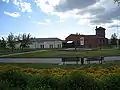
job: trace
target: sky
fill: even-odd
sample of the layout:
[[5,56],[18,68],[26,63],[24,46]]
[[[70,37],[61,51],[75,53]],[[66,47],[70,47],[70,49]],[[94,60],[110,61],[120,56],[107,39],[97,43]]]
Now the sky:
[[109,38],[111,37],[111,34],[116,33],[118,32],[117,36],[119,36],[120,20],[120,6],[112,0],[0,0],[0,37],[7,37],[10,33],[11,32],[15,35],[26,33],[26,34],[30,33],[33,37],[40,38],[57,37],[61,39],[65,39],[69,34],[74,34],[78,33],[82,34],[93,35],[95,34],[95,27],[97,26],[101,26],[105,28],[106,28],[106,37]]

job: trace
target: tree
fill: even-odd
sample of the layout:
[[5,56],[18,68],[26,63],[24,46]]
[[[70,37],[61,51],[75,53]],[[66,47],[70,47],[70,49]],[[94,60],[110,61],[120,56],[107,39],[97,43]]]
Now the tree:
[[120,38],[119,40],[119,47],[120,45]]
[[117,35],[115,33],[111,35],[111,45],[116,45],[117,47]]
[[120,0],[114,0],[116,3],[120,4]]
[[7,45],[5,40],[2,36],[2,40],[0,40],[0,48],[2,49],[6,49]]
[[30,43],[31,45],[31,35],[29,33],[28,35],[24,34],[23,35],[19,35],[18,38],[18,42],[20,43],[20,47],[23,51],[24,48],[28,48],[29,46]]
[[7,43],[9,48],[13,51],[14,48],[15,50],[16,40],[16,39],[14,35],[12,34],[14,33],[10,33],[7,39]]

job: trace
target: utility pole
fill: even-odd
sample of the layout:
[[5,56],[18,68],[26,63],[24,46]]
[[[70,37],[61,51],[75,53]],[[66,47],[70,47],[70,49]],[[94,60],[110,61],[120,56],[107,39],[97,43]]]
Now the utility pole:
[[79,34],[79,51],[81,47],[80,35],[80,32]]
[[118,24],[120,23],[118,23],[119,19],[119,15],[117,18],[117,50],[119,47],[119,28]]

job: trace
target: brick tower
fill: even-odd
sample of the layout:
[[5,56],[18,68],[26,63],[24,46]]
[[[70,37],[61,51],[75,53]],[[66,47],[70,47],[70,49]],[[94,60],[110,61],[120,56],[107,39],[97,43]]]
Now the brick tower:
[[96,27],[95,31],[96,29],[96,34],[97,36],[105,38],[105,31],[106,29],[102,27],[97,28],[97,25]]

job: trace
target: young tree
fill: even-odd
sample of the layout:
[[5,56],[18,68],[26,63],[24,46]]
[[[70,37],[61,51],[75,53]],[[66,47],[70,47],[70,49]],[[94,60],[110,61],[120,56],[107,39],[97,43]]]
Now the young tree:
[[115,33],[111,35],[111,45],[116,45],[117,47],[117,35]]
[[120,0],[114,0],[116,3],[120,4]]
[[2,49],[6,49],[7,45],[5,40],[2,36],[2,40],[0,40],[0,48]]
[[14,48],[15,50],[16,40],[16,39],[14,35],[12,34],[14,33],[10,33],[7,39],[7,44],[9,48],[13,51]]
[[31,45],[31,35],[30,34],[26,35],[28,34],[22,34],[24,35],[19,35],[18,38],[18,42],[20,43],[20,47],[23,51],[24,48],[28,48],[29,46],[30,43]]

